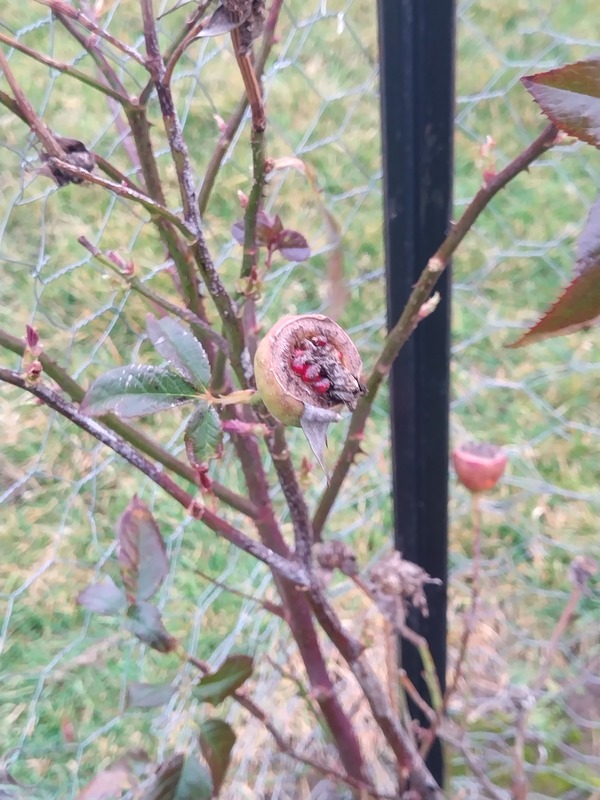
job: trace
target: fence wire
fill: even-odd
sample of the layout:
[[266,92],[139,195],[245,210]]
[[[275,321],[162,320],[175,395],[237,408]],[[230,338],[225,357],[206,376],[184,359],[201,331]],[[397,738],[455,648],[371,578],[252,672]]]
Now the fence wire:
[[[593,149],[566,142],[517,179],[481,217],[454,260],[452,428],[455,442],[477,437],[506,447],[511,462],[501,487],[483,503],[482,593],[463,680],[450,708],[464,744],[450,748],[450,797],[507,796],[521,744],[533,797],[595,797],[600,787],[600,649],[597,587],[585,596],[555,649],[545,697],[529,710],[522,742],[518,728],[572,587],[568,571],[576,556],[599,556],[597,529],[600,494],[598,399],[600,356],[597,329],[512,352],[503,347],[550,302],[570,274],[575,240],[600,181],[600,165]],[[230,651],[249,650],[257,655],[252,695],[300,750],[336,762],[294,680],[302,671],[286,628],[256,601],[276,599],[268,572],[194,523],[117,458],[52,413],[3,385],[0,394],[0,478],[2,563],[0,572],[0,768],[42,798],[74,798],[91,777],[128,751],[147,750],[154,759],[194,745],[197,722],[207,713],[189,698],[194,673],[174,659],[147,650],[107,619],[86,615],[74,603],[77,593],[100,575],[116,574],[114,524],[134,492],[151,505],[167,542],[171,570],[158,602],[166,624],[190,652],[217,666]],[[294,0],[286,4],[265,79],[269,125],[269,153],[273,158],[296,157],[311,167],[319,192],[294,168],[274,171],[265,204],[309,239],[313,255],[307,263],[273,262],[259,309],[265,327],[286,311],[336,311],[370,367],[382,342],[385,324],[376,12],[370,0]],[[0,111],[2,327],[20,338],[27,322],[38,329],[46,352],[85,386],[107,368],[151,357],[144,333],[147,305],[92,262],[76,241],[79,235],[134,262],[139,279],[175,298],[171,269],[145,215],[95,186],[57,188],[35,172],[40,163],[33,138],[18,120]],[[477,191],[483,169],[500,168],[538,133],[543,123],[518,78],[596,53],[600,40],[591,0],[561,5],[532,0],[462,1],[458,11],[455,215]],[[69,78],[7,49],[12,67],[37,111],[55,132],[80,139],[135,179],[139,168],[118,108]],[[227,121],[243,91],[229,44],[219,37],[194,42],[181,61],[172,83],[199,183],[219,137],[218,117]],[[361,458],[336,504],[328,532],[352,541],[361,564],[369,563],[391,544],[387,399],[382,395],[375,408]],[[336,797],[328,780],[299,774],[296,762],[278,753],[265,731],[251,721],[240,734],[226,798]],[[241,214],[236,192],[250,189],[249,119],[245,118],[225,157],[205,218],[211,249],[225,281],[233,287],[241,255],[229,228]],[[92,61],[42,7],[9,2],[0,13],[1,28],[25,45],[95,75]],[[457,486],[452,494],[450,645],[452,670],[468,608],[474,566],[470,498]],[[339,689],[361,725],[361,737],[382,791],[391,791],[390,776],[352,684],[339,664]],[[143,53],[137,6],[118,0],[95,5],[103,25]],[[174,680],[178,691],[164,708],[144,713],[125,707],[129,682]],[[342,582],[334,591],[348,622],[377,641],[377,622]],[[171,208],[177,208],[177,193],[155,99],[151,101],[153,140]],[[144,428],[174,453],[180,453],[185,413],[177,413],[146,422]],[[210,467],[215,478],[236,489],[236,465],[227,453]],[[134,63],[113,59],[122,81],[141,90],[144,76]],[[186,16],[186,9],[160,20],[163,47]],[[304,476],[311,503],[325,486],[315,470]],[[301,437],[292,437],[296,463],[309,454]],[[19,368],[19,358],[2,349],[2,365]],[[343,436],[343,428],[332,435],[330,461]],[[280,517],[289,532],[284,504],[274,488]]]

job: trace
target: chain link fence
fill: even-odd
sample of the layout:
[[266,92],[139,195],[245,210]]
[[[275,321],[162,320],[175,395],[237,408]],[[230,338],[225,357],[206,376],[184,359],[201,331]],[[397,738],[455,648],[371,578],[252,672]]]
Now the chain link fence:
[[[252,695],[303,750],[327,752],[327,744],[295,682],[300,669],[286,629],[262,604],[276,598],[267,571],[183,516],[179,508],[114,456],[57,416],[3,385],[0,392],[0,477],[2,565],[0,572],[0,768],[43,797],[74,798],[93,774],[128,751],[145,749],[158,758],[189,745],[202,710],[189,698],[193,675],[174,658],[148,651],[108,620],[84,614],[74,603],[77,593],[100,575],[115,573],[114,524],[134,492],[151,505],[167,543],[171,571],[159,597],[165,624],[190,652],[216,666],[231,651],[250,650],[258,657]],[[493,797],[483,780],[510,787],[521,719],[572,587],[568,571],[575,556],[599,556],[597,529],[600,494],[598,399],[600,349],[596,329],[513,352],[503,347],[557,295],[573,264],[574,242],[600,181],[600,165],[593,149],[566,142],[517,179],[482,215],[454,260],[453,433],[456,442],[472,437],[501,444],[510,452],[510,467],[500,489],[483,502],[482,592],[465,675],[450,709],[473,755],[467,765],[461,748],[449,751],[451,797]],[[290,167],[271,174],[265,206],[307,237],[314,253],[308,263],[273,262],[259,308],[265,327],[286,311],[336,313],[370,367],[383,340],[385,323],[376,11],[369,0],[285,2],[277,42],[265,72],[270,156],[295,157],[309,166],[314,181]],[[2,193],[0,199],[1,328],[22,337],[27,322],[38,328],[45,350],[84,386],[105,369],[149,357],[143,299],[96,265],[76,241],[80,235],[134,263],[139,279],[175,298],[171,269],[145,215],[97,187],[56,187],[35,172],[40,163],[33,138],[16,118],[0,111]],[[463,0],[458,13],[455,212],[457,216],[480,185],[482,169],[500,168],[536,135],[543,123],[518,78],[595,52],[600,41],[591,0],[564,5],[522,0],[500,4]],[[582,599],[572,622],[556,644],[545,699],[529,712],[523,745],[534,797],[584,798],[600,792],[600,649],[597,587]],[[59,72],[9,50],[10,62],[37,111],[55,132],[80,139],[135,179],[138,169],[118,107]],[[194,42],[180,62],[173,85],[199,183],[219,138],[219,119],[228,120],[243,92],[228,40],[217,38]],[[389,547],[392,534],[387,399],[381,396],[373,412],[362,457],[336,503],[328,532],[351,540],[362,565]],[[331,786],[298,779],[295,763],[277,752],[268,735],[252,721],[240,735],[228,797],[331,797]],[[226,154],[204,221],[223,279],[234,286],[241,250],[229,233],[241,213],[236,192],[250,189],[249,121],[246,117]],[[43,7],[10,3],[0,13],[0,30],[53,58],[94,74],[94,64]],[[468,495],[458,487],[452,493],[450,645],[452,669],[469,605],[473,567],[472,515]],[[108,0],[95,6],[103,25],[143,52],[136,4]],[[126,708],[129,682],[174,680],[179,690],[163,710],[142,712]],[[146,421],[145,428],[172,452],[181,453],[184,411]],[[176,186],[155,100],[151,101],[153,138],[171,209],[177,207]],[[376,625],[367,610],[357,610],[349,587],[342,583],[335,591],[357,630]],[[238,472],[227,454],[211,466],[213,477],[236,489]],[[139,66],[115,56],[112,63],[127,86],[143,88]],[[185,9],[160,20],[164,47],[187,14]],[[325,482],[314,469],[302,477],[314,503]],[[291,437],[297,465],[309,453],[301,437]],[[2,349],[2,364],[18,368],[19,358]],[[329,460],[342,440],[342,429],[331,436]],[[353,703],[351,683],[343,690]],[[367,720],[362,741],[370,742]]]

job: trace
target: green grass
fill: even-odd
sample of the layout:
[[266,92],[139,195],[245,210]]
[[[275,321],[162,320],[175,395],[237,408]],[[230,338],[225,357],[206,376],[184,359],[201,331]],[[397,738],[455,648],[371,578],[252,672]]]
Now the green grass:
[[[101,573],[117,574],[113,546],[115,521],[135,491],[152,504],[168,544],[172,571],[160,597],[166,626],[200,657],[220,659],[220,646],[269,650],[268,615],[228,593],[216,592],[194,571],[197,567],[251,594],[261,594],[264,571],[233,553],[202,526],[188,524],[178,507],[75,429],[15,391],[1,387],[0,410],[3,444],[0,466],[0,492],[22,481],[3,506],[1,532],[0,619],[6,622],[4,649],[0,656],[0,752],[22,746],[10,772],[54,797],[70,797],[96,771],[129,747],[181,746],[191,728],[182,720],[123,711],[123,692],[127,680],[165,681],[179,670],[177,659],[146,652],[125,636],[115,645],[115,622],[85,615],[74,603],[76,593]],[[548,155],[500,195],[478,221],[454,260],[453,432],[456,439],[472,435],[510,447],[512,455],[508,478],[485,511],[487,573],[484,595],[491,623],[476,631],[477,648],[496,650],[496,662],[478,654],[471,666],[472,685],[484,692],[491,680],[522,680],[536,664],[568,593],[567,565],[575,553],[596,553],[600,435],[597,412],[600,349],[596,330],[510,352],[503,347],[555,297],[573,262],[574,240],[598,185],[598,155],[590,148],[566,147]],[[108,367],[150,357],[142,337],[147,307],[89,261],[76,240],[81,235],[136,262],[137,274],[173,300],[177,298],[155,233],[143,215],[95,187],[71,187],[49,192],[47,179],[22,172],[23,155],[33,158],[22,123],[0,114],[3,192],[0,201],[2,292],[0,325],[19,336],[33,319],[47,351],[86,384]],[[319,18],[320,3],[293,1],[281,27],[278,70],[268,71],[269,155],[277,157],[299,153],[315,170],[328,207],[342,227],[346,275],[353,288],[340,322],[351,330],[368,367],[383,339],[384,288],[380,270],[383,263],[378,102],[374,67],[377,57],[376,20],[372,2],[354,0],[338,28],[345,2],[328,0],[326,17]],[[479,186],[482,166],[479,149],[488,134],[496,139],[498,167],[516,154],[542,128],[539,113],[517,81],[520,75],[591,53],[589,47],[561,40],[550,32],[589,39],[590,2],[563,4],[548,14],[539,0],[512,0],[501,7],[486,0],[463,4],[459,29],[457,77],[456,215]],[[277,261],[267,280],[262,308],[265,327],[284,312],[326,309],[329,288],[327,238],[319,203],[300,174],[275,174],[266,198],[288,226],[303,231],[315,252],[309,263],[289,267]],[[366,453],[341,496],[328,531],[349,535],[363,564],[387,542],[391,531],[387,402],[384,392],[375,409],[364,446]],[[218,135],[213,113],[227,119],[242,91],[230,49],[211,39],[191,47],[174,85],[197,175],[202,175]],[[90,142],[124,171],[132,168],[117,138],[108,104],[85,88],[14,53],[11,63],[34,105],[57,132]],[[219,177],[205,221],[224,281],[234,287],[241,254],[228,230],[241,213],[235,192],[251,188],[247,125]],[[13,3],[2,11],[1,21],[28,44],[94,74],[94,66],[55,24],[30,25],[47,17],[41,7]],[[465,495],[453,491],[451,644],[457,643],[472,549]],[[589,597],[573,630],[571,673],[599,648],[591,630],[599,605]],[[177,189],[155,101],[152,133],[170,207],[178,208]],[[184,409],[143,423],[167,447],[180,450]],[[110,4],[111,29],[140,44],[136,4]],[[556,726],[549,713],[536,720],[536,731],[547,738],[552,767],[568,775],[569,769],[556,746]],[[214,474],[235,489],[238,471],[227,455]],[[163,21],[163,45],[184,17],[176,13]],[[324,481],[315,473],[308,478],[308,498],[313,503]],[[291,436],[296,462],[309,452],[300,435]],[[127,64],[127,83],[132,90],[141,73]],[[343,436],[342,429],[331,432],[331,458]],[[74,725],[75,742],[65,742],[64,722]],[[19,360],[7,353],[1,363],[16,366]],[[550,792],[542,775],[539,790]]]

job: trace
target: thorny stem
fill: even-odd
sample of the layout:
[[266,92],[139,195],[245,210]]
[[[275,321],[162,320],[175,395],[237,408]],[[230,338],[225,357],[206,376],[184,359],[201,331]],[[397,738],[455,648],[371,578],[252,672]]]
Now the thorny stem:
[[205,24],[203,20],[199,20],[195,25],[191,26],[185,36],[177,44],[171,55],[165,59],[165,72],[163,82],[165,86],[170,86],[174,70],[181,57],[189,45],[200,32],[203,28]]
[[[192,248],[200,273],[219,312],[231,349],[231,362],[243,389],[247,388],[252,381],[252,370],[235,306],[217,274],[209,253],[202,229],[202,223],[196,202],[191,164],[170,90],[164,83],[164,63],[160,54],[151,0],[141,0],[145,36],[150,70],[153,77],[178,178],[186,223],[193,231],[196,238]],[[362,755],[351,724],[339,704],[325,665],[308,606],[286,582],[279,581],[284,602],[290,610],[290,626],[303,658],[312,685],[321,688],[319,703],[336,742],[344,766],[353,777],[363,780]],[[272,510],[263,470],[259,469],[260,459],[258,455],[245,468],[246,480],[251,488],[252,475],[259,484],[251,494],[257,504],[264,508],[265,519],[257,522],[261,536],[270,547],[278,548],[284,545],[276,520],[272,517]],[[282,460],[277,468],[286,474],[286,484],[282,483],[288,502],[298,499],[305,506],[286,447],[282,446]],[[306,530],[310,531],[310,522],[306,511]],[[240,445],[248,452],[249,441]],[[284,439],[283,432],[279,429],[279,440]],[[291,485],[293,491],[286,490]],[[260,502],[264,494],[264,504]]]
[[370,706],[373,716],[396,757],[402,776],[410,783],[410,787],[420,792],[420,800],[443,800],[443,793],[426,766],[408,732],[404,728],[390,706],[389,697],[365,658],[363,652],[363,646],[344,629],[313,575],[308,596],[314,613],[321,627],[349,666]]
[[[90,55],[108,85],[117,93],[124,98],[128,98],[128,92],[115,71],[104,56],[100,51],[94,38],[85,36],[81,30],[66,16],[61,13],[58,8],[54,10],[56,17],[70,34]],[[124,105],[129,105],[128,100]]]
[[[122,173],[109,162],[96,152],[90,151],[94,158],[96,165],[110,178],[117,183],[123,184],[135,192],[142,193],[142,190],[129,178]],[[16,101],[6,93],[0,90],[0,104],[4,105],[11,113],[36,132],[32,127],[27,116]],[[59,158],[64,158],[64,151],[61,157]]]
[[63,171],[81,180],[98,185],[120,196],[137,203],[145,208],[150,214],[154,220],[163,220],[174,226],[185,236],[189,239],[193,238],[193,234],[177,216],[144,193],[132,189],[128,187],[106,179],[58,158],[53,158],[50,163],[58,167]]
[[257,266],[257,243],[256,238],[257,218],[264,192],[266,175],[264,132],[253,129],[251,135],[251,143],[253,167],[253,182],[244,216],[244,245],[241,272],[242,280],[249,278],[252,272]]
[[[205,2],[199,4],[185,24],[181,31],[175,37],[165,52],[164,57],[167,64],[173,57],[182,43],[186,38],[190,31],[194,29],[213,0],[205,0]],[[154,82],[151,78],[142,91],[139,96],[139,102],[140,106],[146,106],[154,90],[155,86]]]
[[[181,240],[171,225],[161,218],[155,218],[154,221],[160,237],[168,253],[174,262],[180,284],[180,291],[189,309],[199,317],[205,320],[205,313],[200,291],[198,278],[195,271],[189,246]],[[150,125],[144,108],[138,105],[127,114],[140,161],[146,188],[152,198],[162,206],[166,205],[161,179],[153,149],[150,134]],[[194,334],[205,347],[211,365],[214,357],[212,342],[202,335],[201,329],[193,328]]]
[[309,572],[312,568],[312,548],[313,534],[309,511],[288,451],[284,430],[280,423],[275,422],[273,439],[267,441],[274,465],[289,508],[295,535],[295,548],[296,556]]
[[[35,0],[52,8],[54,14],[68,32],[90,55],[107,84],[124,97],[128,97],[128,93],[126,88],[119,78],[115,70],[104,55],[98,43],[98,36],[103,36],[121,49],[129,56],[145,66],[143,59],[139,54],[97,26],[94,21],[78,10],[73,8],[59,0]],[[121,112],[124,111],[127,117],[131,112],[131,107],[130,103],[124,106],[118,103],[114,98],[108,97],[108,103],[115,117],[115,126],[123,138],[123,145],[134,168],[138,171],[141,167],[136,150],[132,145],[130,137],[130,131],[126,127]],[[82,25],[92,31],[92,35],[86,37],[73,20],[77,20]],[[95,12],[87,4],[83,4],[89,8],[92,16]]]
[[[201,215],[205,213],[212,190],[223,160],[237,131],[242,123],[248,104],[248,97],[245,91],[235,110],[221,134],[205,171],[198,197],[199,210]],[[283,0],[273,0],[265,26],[262,46],[255,64],[255,72],[257,80],[261,79],[268,58],[271,52],[274,42],[274,35]]]
[[[320,708],[324,719],[335,742],[343,765],[350,776],[364,783],[365,779],[362,753],[352,723],[340,704],[325,662],[315,628],[312,614],[305,593],[298,592],[294,586],[274,573],[274,579],[283,603],[287,620],[305,666],[311,689]],[[262,542],[282,556],[289,557],[289,549],[283,538],[272,508],[266,476],[260,465],[260,451],[255,439],[233,435],[232,440],[238,454],[250,496],[263,513],[255,520]]]
[[[196,484],[198,476],[191,466],[179,460],[156,442],[154,438],[149,437],[113,414],[108,414],[102,417],[102,422],[136,448],[160,463],[165,467],[191,483]],[[39,357],[44,372],[77,404],[81,401],[85,393],[82,387],[70,377],[68,373],[43,351]],[[246,516],[255,519],[259,513],[256,507],[250,500],[237,494],[220,483],[212,481],[212,491],[217,498]],[[0,345],[13,352],[22,356],[25,350],[25,345],[22,339],[16,338],[0,328]]]
[[264,192],[266,173],[264,131],[258,131],[253,127],[251,133],[251,143],[253,166],[253,182],[244,216],[245,225],[244,232],[244,242],[241,271],[241,285],[247,284],[247,296],[243,305],[243,324],[245,337],[250,355],[254,359],[257,343],[257,331],[256,304],[252,284],[257,275],[258,254],[257,231],[257,218]]
[[48,406],[107,446],[159,486],[186,509],[195,519],[199,519],[210,529],[235,546],[269,566],[279,575],[297,586],[307,588],[310,583],[309,577],[299,565],[281,556],[259,542],[255,541],[207,508],[200,505],[193,496],[176,484],[165,472],[141,455],[124,439],[97,421],[81,414],[73,404],[67,402],[57,393],[44,385],[30,383],[16,372],[0,367],[0,380],[13,385],[36,396]]
[[[394,800],[394,796],[375,792],[372,787],[351,777],[296,751],[290,741],[285,738],[268,717],[265,711],[243,691],[238,689],[231,696],[269,731],[280,751],[292,759],[313,769],[335,781],[345,784],[360,791],[362,797],[377,800]],[[208,664],[188,654],[187,660],[205,675],[212,673]]]
[[258,133],[262,133],[266,126],[266,120],[263,99],[259,79],[255,71],[250,52],[242,53],[242,44],[240,30],[237,28],[231,32],[231,36],[234,52],[244,84],[251,111],[253,130]]
[[4,43],[10,47],[19,51],[42,64],[72,77],[98,91],[116,100],[126,108],[130,102],[128,97],[119,93],[112,88],[84,73],[69,64],[57,61],[38,52],[28,47],[19,41],[12,38],[1,32],[0,33],[0,43]]
[[426,302],[453,254],[480,215],[495,195],[542,154],[555,144],[558,131],[554,125],[548,125],[538,137],[501,171],[489,179],[477,193],[459,220],[455,223],[436,253],[431,257],[413,289],[402,314],[389,332],[382,351],[367,381],[367,392],[360,400],[352,416],[344,446],[333,471],[328,485],[321,497],[316,509],[313,520],[315,536],[319,538],[351,465],[359,452],[366,422],[379,388],[388,374],[395,359],[414,329],[422,305]]
[[266,611],[271,614],[285,620],[285,615],[281,605],[248,594],[232,587],[205,573],[196,567],[192,570],[202,578],[208,582],[229,593],[260,606]]
[[164,84],[165,67],[158,43],[158,38],[151,0],[140,0],[148,61],[148,67],[155,84],[164,124],[178,180],[184,213],[185,227],[195,239],[191,246],[197,267],[221,318],[231,350],[230,354],[231,362],[243,388],[247,388],[252,375],[252,368],[244,342],[243,334],[236,307],[225,288],[211,258],[203,231],[195,193],[195,183],[187,145],[184,139],[180,121],[176,112],[170,88]]
[[[17,115],[30,126],[44,146],[48,154],[63,159],[65,158],[65,153],[50,131],[37,115],[32,106],[21,89],[13,73],[7,58],[2,49],[0,49],[0,66],[9,85],[14,95],[14,103],[18,110]],[[0,32],[0,42],[2,35]],[[4,105],[9,105],[6,101]]]

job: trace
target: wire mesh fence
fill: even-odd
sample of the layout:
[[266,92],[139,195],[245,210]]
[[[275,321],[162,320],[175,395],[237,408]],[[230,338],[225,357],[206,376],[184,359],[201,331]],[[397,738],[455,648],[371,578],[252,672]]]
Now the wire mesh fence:
[[[452,421],[455,442],[470,437],[498,443],[510,452],[510,468],[499,491],[483,502],[482,592],[464,677],[450,709],[475,757],[466,765],[461,749],[449,750],[452,796],[493,797],[483,778],[509,788],[519,745],[523,747],[535,797],[585,798],[597,793],[600,758],[600,649],[597,592],[584,596],[552,659],[548,696],[530,711],[522,743],[518,724],[571,591],[569,568],[575,556],[598,555],[596,523],[600,502],[598,391],[600,351],[595,330],[543,343],[523,352],[503,348],[554,297],[572,269],[574,243],[600,178],[595,152],[566,141],[517,179],[481,216],[454,261],[453,386]],[[110,621],[84,614],[74,598],[94,578],[115,571],[115,522],[134,492],[151,505],[166,540],[171,569],[159,602],[167,626],[190,652],[216,666],[233,650],[252,649],[259,663],[252,693],[304,752],[329,751],[294,680],[300,671],[286,628],[260,604],[276,598],[268,572],[200,527],[113,455],[52,413],[3,385],[0,402],[3,442],[0,465],[2,567],[0,571],[0,767],[44,797],[75,797],[93,774],[128,751],[146,749],[158,757],[190,745],[201,709],[189,698],[193,674],[175,658],[148,651]],[[313,257],[302,265],[276,260],[267,275],[259,310],[264,327],[288,310],[333,312],[352,335],[369,369],[385,335],[376,10],[368,0],[315,0],[284,3],[276,44],[265,71],[270,157],[301,159],[313,179],[290,166],[272,171],[265,206],[309,239]],[[20,338],[27,322],[38,329],[46,352],[84,386],[108,367],[151,358],[145,332],[144,299],[98,267],[76,241],[80,235],[134,263],[137,276],[149,286],[175,297],[171,268],[146,216],[98,187],[56,187],[36,172],[39,162],[33,137],[16,117],[0,114],[3,192],[0,201],[1,327]],[[512,0],[501,5],[475,0],[460,3],[457,51],[456,216],[477,190],[483,170],[501,166],[533,138],[543,123],[518,81],[522,75],[590,55],[600,42],[590,1],[549,8],[539,0]],[[36,110],[55,132],[80,139],[135,180],[139,168],[118,108],[55,70],[10,49],[10,61]],[[220,120],[229,120],[243,92],[230,45],[221,37],[194,42],[179,64],[172,84],[200,186],[218,139]],[[391,545],[387,400],[382,395],[375,408],[361,457],[337,502],[327,533],[351,540],[364,565]],[[228,797],[329,797],[333,790],[326,781],[300,784],[295,766],[255,723],[247,723],[238,743]],[[251,188],[248,116],[227,149],[204,220],[222,278],[234,286],[241,256],[229,228],[241,215],[237,192]],[[9,4],[0,14],[1,27],[19,42],[94,75],[94,64],[43,7]],[[450,645],[452,669],[469,603],[473,565],[471,509],[467,495],[458,487],[452,497]],[[119,0],[95,5],[103,26],[144,52],[136,6]],[[127,708],[127,686],[133,681],[174,680],[178,690],[160,711],[142,712]],[[181,452],[185,413],[177,411],[147,423],[146,429],[172,452]],[[171,209],[179,202],[155,99],[151,101],[153,138]],[[139,65],[114,55],[119,78],[141,91],[145,82]],[[214,478],[237,489],[237,470],[227,453],[210,467]],[[160,20],[164,47],[188,12],[184,9]],[[356,609],[350,597],[347,617],[358,630],[375,625],[368,612]],[[302,475],[312,503],[325,485],[316,469]],[[298,466],[309,453],[301,437],[291,437]],[[20,358],[2,349],[2,364],[18,367]],[[349,706],[353,706],[352,685],[339,669]],[[329,461],[342,441],[343,429],[330,440]],[[342,583],[335,591],[341,603],[352,591]],[[388,791],[383,763],[379,785]]]

